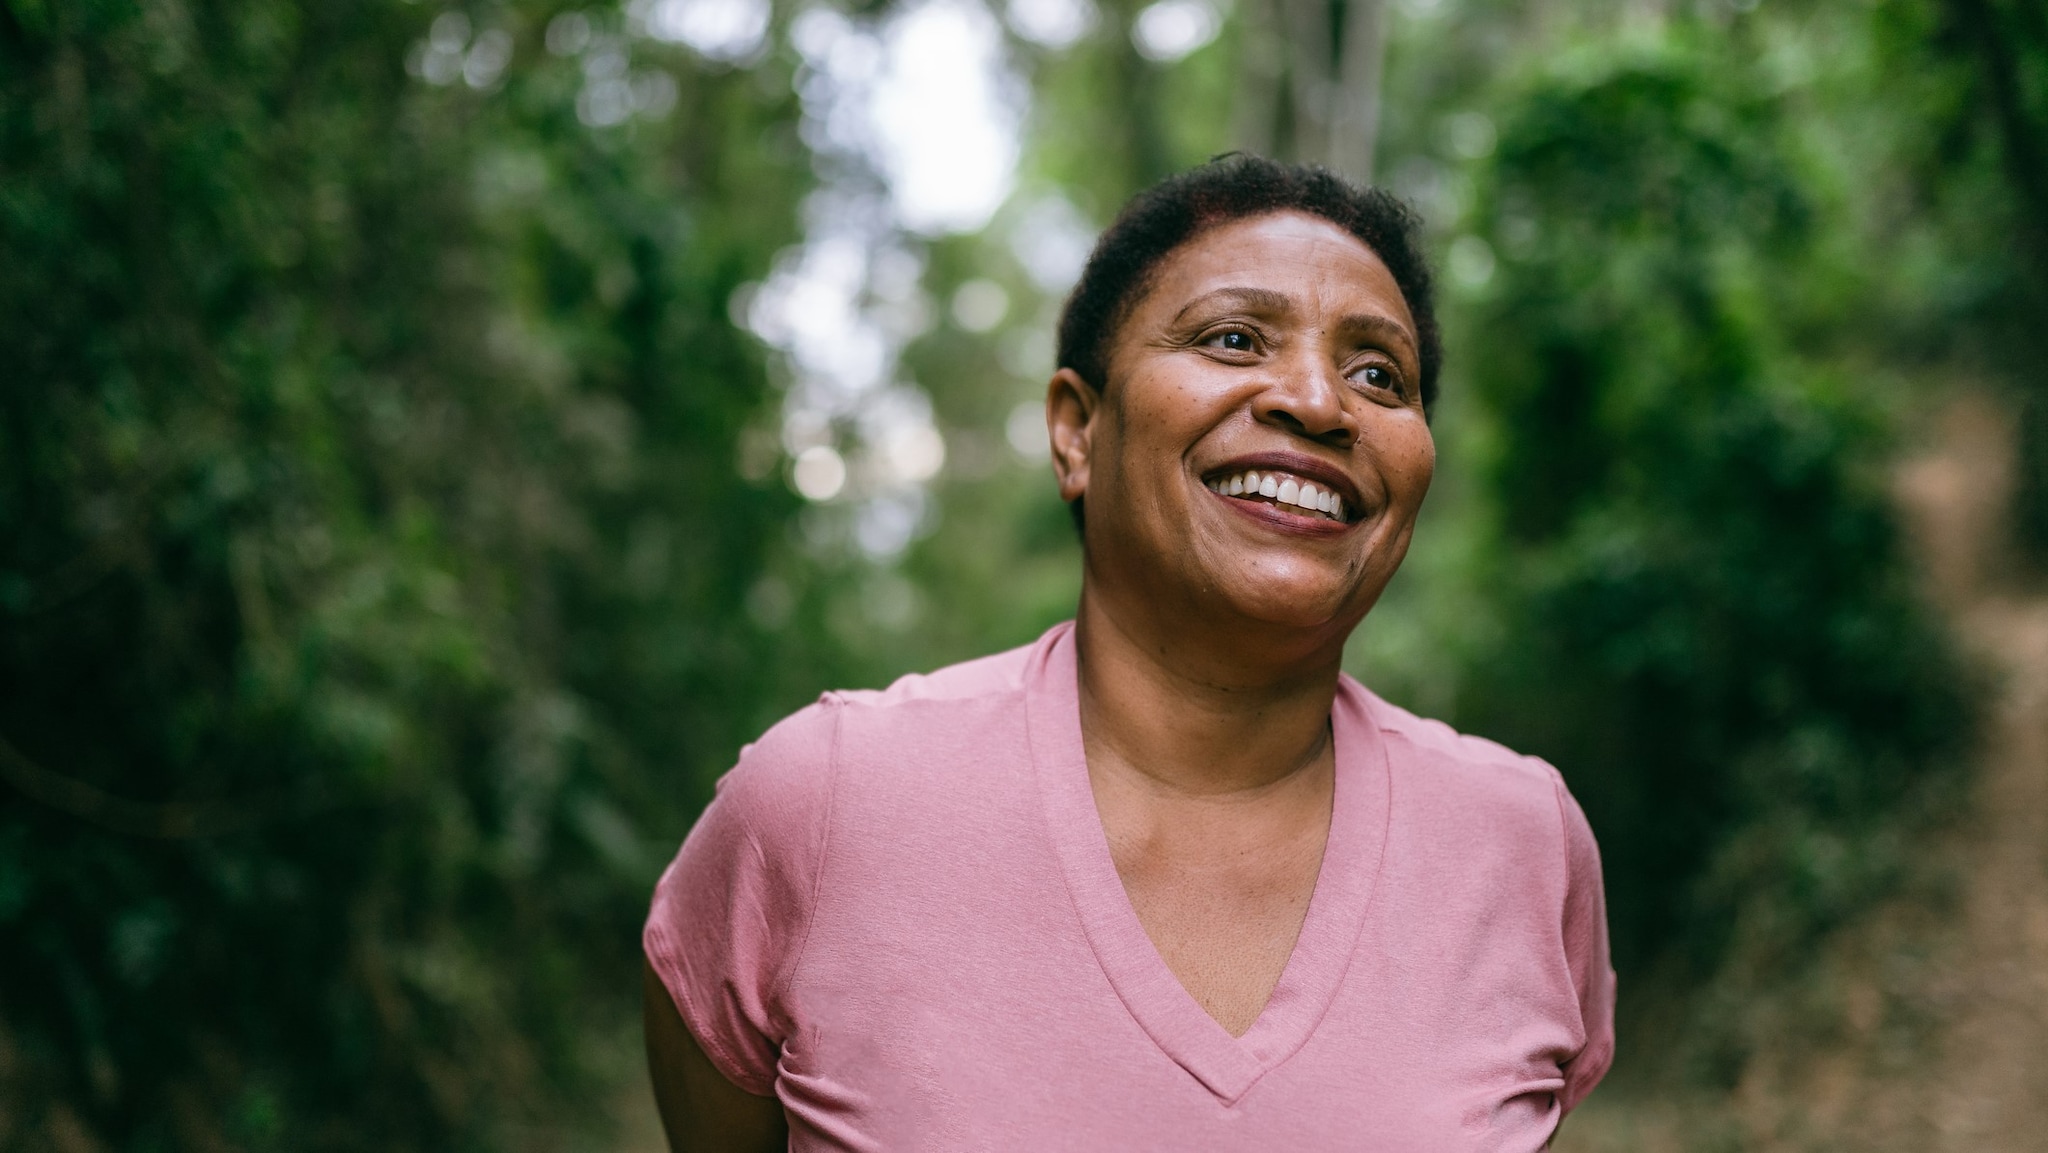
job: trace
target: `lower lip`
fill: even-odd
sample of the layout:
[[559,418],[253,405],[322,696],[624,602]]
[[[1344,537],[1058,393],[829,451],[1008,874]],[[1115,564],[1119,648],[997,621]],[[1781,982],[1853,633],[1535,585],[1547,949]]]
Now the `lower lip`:
[[1216,492],[1205,485],[1202,489],[1238,513],[1268,528],[1309,538],[1326,539],[1340,536],[1354,529],[1361,521],[1346,522],[1283,512],[1278,505],[1243,500]]

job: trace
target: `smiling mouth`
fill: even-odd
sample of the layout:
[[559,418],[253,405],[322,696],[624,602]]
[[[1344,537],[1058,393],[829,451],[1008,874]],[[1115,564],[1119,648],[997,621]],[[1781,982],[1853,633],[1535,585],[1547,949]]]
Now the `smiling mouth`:
[[1273,505],[1291,514],[1343,524],[1348,523],[1353,511],[1348,509],[1342,496],[1313,482],[1280,470],[1247,470],[1239,473],[1215,477],[1204,482],[1208,488],[1219,495],[1248,502]]

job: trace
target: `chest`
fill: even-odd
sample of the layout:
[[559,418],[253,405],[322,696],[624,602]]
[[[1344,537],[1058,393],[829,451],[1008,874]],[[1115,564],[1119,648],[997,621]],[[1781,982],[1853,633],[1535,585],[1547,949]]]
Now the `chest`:
[[[883,904],[836,909],[820,923],[793,995],[793,1032],[785,1041],[779,1090],[797,1123],[793,1149],[1170,1148],[1189,1151],[1342,1148],[1387,1153],[1420,1149],[1534,1152],[1554,1125],[1555,1047],[1566,1026],[1546,997],[1532,1004],[1532,973],[1465,969],[1452,990],[1433,978],[1445,954],[1415,951],[1424,910],[1402,901],[1399,922],[1367,922],[1353,951],[1272,998],[1274,1012],[1238,1037],[1203,1032],[1162,993],[1191,982],[1167,962],[1170,952],[1075,922],[1075,902],[1056,870],[987,874],[909,907]],[[1301,1013],[1323,990],[1332,981],[1327,1009]],[[1301,1029],[1279,1029],[1300,1013]],[[862,1133],[871,1144],[834,1135]]]
[[1161,960],[1198,1004],[1233,1036],[1243,1036],[1265,1007],[1297,943],[1314,892],[1327,842],[1328,815],[1308,808],[1301,812],[1249,823],[1203,820],[1204,814],[1106,814],[1105,832],[1126,898]]
[[1013,772],[917,780],[915,788],[842,788],[804,952],[780,1001],[778,1093],[791,1115],[793,1150],[1058,1148],[1080,1150],[1429,1149],[1534,1153],[1554,1127],[1558,1059],[1571,1051],[1576,1010],[1539,958],[1559,955],[1557,910],[1523,884],[1528,870],[1495,863],[1502,835],[1473,837],[1460,816],[1454,836],[1434,811],[1397,810],[1387,778],[1370,758],[1337,780],[1319,813],[1300,822],[1203,824],[1183,813],[1129,827],[1093,794],[1078,735],[1063,711],[1055,756]]

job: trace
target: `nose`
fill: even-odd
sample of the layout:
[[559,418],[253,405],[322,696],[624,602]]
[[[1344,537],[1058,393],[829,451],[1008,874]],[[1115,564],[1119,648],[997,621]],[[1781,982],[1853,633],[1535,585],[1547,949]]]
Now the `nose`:
[[1358,437],[1358,422],[1345,403],[1347,390],[1334,362],[1318,350],[1305,349],[1275,364],[1275,375],[1253,401],[1253,414],[1260,422],[1339,449],[1349,449]]

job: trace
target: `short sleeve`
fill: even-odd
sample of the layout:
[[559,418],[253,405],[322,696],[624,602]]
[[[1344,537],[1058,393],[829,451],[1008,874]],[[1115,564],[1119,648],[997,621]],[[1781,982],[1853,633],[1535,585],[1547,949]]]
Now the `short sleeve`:
[[828,825],[839,706],[830,697],[786,719],[741,752],[737,765],[720,780],[712,800],[657,883],[643,935],[644,952],[690,1030],[714,1065],[737,1086],[756,1095],[773,1096],[780,1046],[790,1028],[779,999],[802,951],[814,906]]
[[1588,1095],[1609,1070],[1614,1054],[1615,975],[1611,965],[1602,873],[1597,846],[1585,815],[1559,780],[1558,797],[1563,817],[1567,863],[1567,886],[1562,925],[1566,954],[1585,1034],[1585,1045],[1563,1068],[1565,1085],[1558,1095],[1562,1110],[1567,1113]]

